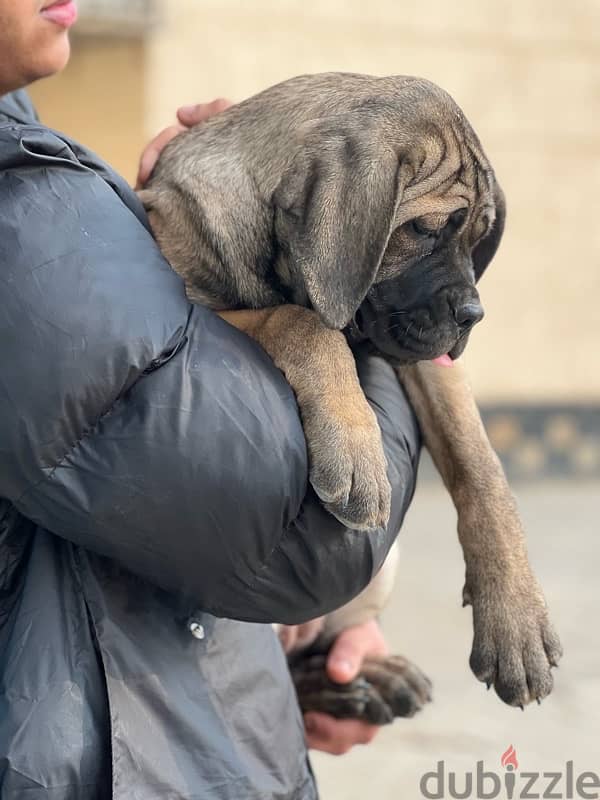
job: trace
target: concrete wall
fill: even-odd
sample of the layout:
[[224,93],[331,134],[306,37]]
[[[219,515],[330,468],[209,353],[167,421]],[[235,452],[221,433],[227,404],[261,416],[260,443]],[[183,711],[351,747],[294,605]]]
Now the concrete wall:
[[[56,80],[51,102],[41,102],[51,120],[56,117],[132,177],[143,128],[147,136],[170,122],[176,105],[221,96],[240,99],[286,77],[305,72],[345,70],[382,74],[401,73],[423,75],[443,85],[455,97],[477,129],[508,196],[510,214],[505,242],[481,289],[488,316],[474,334],[467,356],[476,392],[484,401],[541,402],[600,401],[600,236],[598,191],[600,184],[600,3],[596,0],[462,0],[428,0],[427,4],[382,0],[163,0],[164,20],[142,51],[121,42],[121,50],[94,50],[95,68],[90,67],[91,56],[79,51],[64,77]],[[38,101],[46,101],[44,84],[36,92]]]

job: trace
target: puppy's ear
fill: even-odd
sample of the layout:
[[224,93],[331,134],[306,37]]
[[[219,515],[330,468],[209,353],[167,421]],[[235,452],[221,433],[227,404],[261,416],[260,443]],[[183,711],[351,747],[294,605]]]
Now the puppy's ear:
[[506,206],[504,193],[496,179],[494,177],[494,198],[496,213],[494,223],[491,230],[486,237],[478,243],[473,252],[473,263],[476,283],[478,281],[496,253],[502,237],[505,225],[506,213]]
[[301,138],[296,154],[274,194],[276,235],[294,282],[304,287],[313,307],[329,327],[340,329],[346,326],[363,300],[375,277],[388,242],[398,201],[400,176],[400,158],[384,139],[373,120],[366,115],[338,115],[312,122]]

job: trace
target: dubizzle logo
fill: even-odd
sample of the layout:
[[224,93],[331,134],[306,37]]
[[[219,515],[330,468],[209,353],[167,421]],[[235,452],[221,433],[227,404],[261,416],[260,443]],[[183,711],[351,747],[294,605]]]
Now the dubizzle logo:
[[514,794],[514,790],[516,778],[514,771],[518,769],[518,761],[516,755],[516,751],[512,744],[511,744],[501,756],[501,764],[507,771],[504,775],[507,798],[512,798]]
[[447,770],[445,761],[438,761],[436,770],[424,774],[420,781],[421,796],[430,800],[439,800],[443,798],[490,800],[497,798],[508,800],[573,800],[581,798],[585,800],[598,800],[600,796],[600,775],[591,771],[586,771],[575,774],[574,761],[567,761],[564,770],[555,772],[528,772],[520,770],[515,748],[511,743],[500,758],[500,764],[503,769],[502,773],[491,770],[485,770],[483,760],[476,762],[476,770],[460,775],[453,771]]
[[516,750],[511,743],[507,749],[501,756],[501,765],[506,768],[510,770],[514,770],[518,769],[518,761],[516,755]]

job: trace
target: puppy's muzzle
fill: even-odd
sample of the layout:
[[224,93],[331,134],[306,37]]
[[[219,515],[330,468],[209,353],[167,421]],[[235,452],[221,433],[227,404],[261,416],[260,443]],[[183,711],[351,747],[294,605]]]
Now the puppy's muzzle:
[[460,289],[443,290],[426,299],[420,298],[412,305],[403,307],[385,292],[372,291],[361,305],[354,318],[354,324],[364,338],[370,339],[380,351],[404,363],[433,359],[447,353],[458,355],[464,350],[470,330],[484,317],[484,311],[475,288],[470,285]]

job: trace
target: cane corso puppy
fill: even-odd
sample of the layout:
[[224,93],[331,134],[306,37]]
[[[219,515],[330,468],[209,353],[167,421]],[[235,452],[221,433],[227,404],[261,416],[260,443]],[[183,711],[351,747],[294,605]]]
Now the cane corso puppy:
[[[296,393],[308,445],[311,483],[327,508],[345,524],[361,529],[388,523],[390,494],[379,427],[360,387],[350,346],[366,341],[395,365],[419,419],[426,443],[458,510],[458,534],[467,566],[463,600],[473,607],[474,639],[470,662],[477,679],[493,685],[502,700],[517,707],[548,695],[552,687],[551,669],[561,656],[560,643],[549,622],[543,595],[529,565],[522,525],[501,467],[488,441],[460,362],[446,369],[431,361],[457,359],[466,345],[470,330],[484,315],[475,285],[496,251],[504,227],[505,207],[502,191],[474,131],[451,96],[430,82],[412,77],[374,77],[350,74],[301,76],[271,88],[175,138],[164,151],[142,196],[157,240],[174,269],[183,277],[190,300],[208,305],[259,342],[283,372]],[[420,677],[413,692],[424,702],[428,691]],[[397,662],[394,673],[408,680],[408,667]]]

